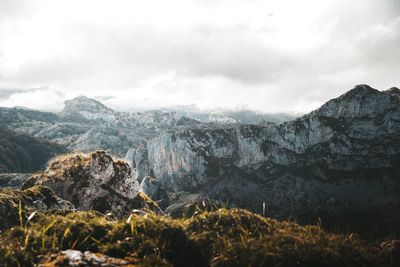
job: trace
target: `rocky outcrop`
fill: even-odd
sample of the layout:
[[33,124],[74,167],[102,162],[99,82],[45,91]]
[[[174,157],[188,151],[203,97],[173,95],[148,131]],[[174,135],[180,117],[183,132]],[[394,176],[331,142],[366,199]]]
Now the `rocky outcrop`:
[[360,85],[341,96],[326,103],[318,109],[295,120],[278,124],[221,125],[195,126],[167,131],[147,143],[149,168],[164,187],[171,191],[207,192],[210,197],[227,201],[232,204],[261,212],[263,204],[271,216],[281,217],[300,216],[306,211],[320,215],[323,210],[356,209],[367,210],[373,206],[374,208],[400,205],[400,171],[400,101],[395,89],[381,92],[366,85]]
[[68,154],[54,158],[49,164],[47,170],[34,175],[29,180],[24,183],[23,188],[26,189],[34,185],[49,186],[60,197],[73,203],[77,209],[88,210],[96,210],[102,212],[111,212],[117,216],[122,216],[127,214],[133,209],[142,207],[136,207],[137,203],[133,200],[138,196],[139,188],[136,172],[130,168],[126,162],[119,160],[115,160],[103,151],[97,151],[89,154]]

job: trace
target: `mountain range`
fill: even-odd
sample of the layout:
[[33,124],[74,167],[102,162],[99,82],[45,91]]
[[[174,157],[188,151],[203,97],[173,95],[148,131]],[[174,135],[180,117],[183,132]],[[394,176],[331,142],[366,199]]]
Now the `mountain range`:
[[[329,101],[316,110],[294,119],[288,115],[271,118],[271,114],[246,113],[240,117],[235,113],[203,114],[180,110],[172,111],[121,112],[113,110],[95,100],[83,96],[67,101],[62,112],[57,114],[17,108],[0,108],[0,125],[8,130],[34,138],[38,141],[57,145],[68,151],[83,151],[102,150],[125,159],[134,170],[143,190],[153,197],[168,214],[181,214],[193,203],[211,199],[235,207],[245,208],[277,218],[295,218],[300,221],[308,222],[319,219],[336,227],[360,227],[359,221],[368,221],[365,231],[377,230],[377,224],[386,225],[378,228],[390,231],[394,213],[400,206],[400,89],[394,88],[384,91],[374,89],[367,85],[359,85],[342,95]],[[52,156],[46,154],[41,162],[46,161]]]

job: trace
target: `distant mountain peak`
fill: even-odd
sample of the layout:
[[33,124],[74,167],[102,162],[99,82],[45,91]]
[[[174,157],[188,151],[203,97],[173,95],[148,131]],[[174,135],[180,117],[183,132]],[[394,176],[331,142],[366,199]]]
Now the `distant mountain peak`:
[[70,100],[66,100],[64,108],[61,113],[62,116],[79,116],[83,117],[87,119],[105,119],[116,112],[102,103],[94,99],[84,96],[79,96]]
[[367,96],[375,94],[379,94],[382,93],[378,90],[373,88],[368,85],[364,84],[359,84],[361,85],[357,85],[352,89],[346,92],[346,93],[339,97],[339,99],[342,98],[349,98],[358,97]]
[[343,118],[368,117],[374,117],[384,113],[388,110],[398,107],[399,102],[398,99],[392,97],[391,95],[397,93],[397,89],[388,89],[392,91],[380,91],[365,84],[361,84],[356,86],[337,98],[330,100],[312,113],[329,117]]
[[400,89],[396,87],[392,87],[388,89],[384,91],[384,92],[388,93],[392,95],[395,95],[400,96]]
[[96,100],[82,95],[74,98],[70,100],[67,100],[63,103],[65,103],[65,108],[81,106],[84,108],[87,107],[94,107],[92,106],[100,107],[104,109],[112,110],[106,106],[102,103]]

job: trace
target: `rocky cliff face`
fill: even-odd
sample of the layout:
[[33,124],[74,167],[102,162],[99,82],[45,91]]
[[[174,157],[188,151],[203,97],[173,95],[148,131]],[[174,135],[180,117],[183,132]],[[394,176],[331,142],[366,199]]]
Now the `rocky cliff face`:
[[261,211],[264,202],[271,215],[280,217],[299,216],[307,210],[319,214],[321,210],[341,208],[365,208],[399,204],[400,196],[400,171],[400,99],[395,88],[382,92],[365,85],[359,85],[343,95],[328,102],[318,109],[300,118],[279,124],[227,125],[195,126],[167,131],[147,143],[147,159],[149,171],[161,182],[164,187],[172,191],[202,192],[209,197],[226,200],[235,205]]

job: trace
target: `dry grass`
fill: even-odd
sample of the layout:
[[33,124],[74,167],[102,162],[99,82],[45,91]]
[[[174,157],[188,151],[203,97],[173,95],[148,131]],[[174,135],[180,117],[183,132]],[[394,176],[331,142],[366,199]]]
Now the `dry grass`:
[[173,266],[278,266],[282,267],[303,266],[349,267],[354,266],[390,266],[389,259],[376,247],[351,236],[345,236],[328,234],[316,226],[300,226],[291,222],[281,222],[260,216],[244,210],[234,209],[220,209],[212,212],[202,212],[190,218],[184,219],[174,219],[149,213],[145,215],[133,215],[127,220],[113,220],[104,215],[94,212],[75,212],[64,215],[55,215],[43,216],[26,227],[15,227],[4,232],[0,237],[0,264],[8,266],[33,266],[38,260],[37,255],[45,255],[67,249],[96,252],[117,258],[128,259],[141,259],[140,266],[166,266],[166,262]]

